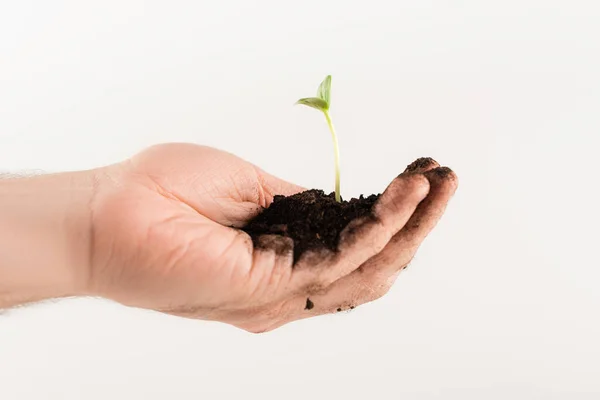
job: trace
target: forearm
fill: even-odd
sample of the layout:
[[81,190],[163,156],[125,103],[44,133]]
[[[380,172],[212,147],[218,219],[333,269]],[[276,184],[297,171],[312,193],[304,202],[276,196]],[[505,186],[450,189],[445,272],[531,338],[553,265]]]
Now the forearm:
[[94,175],[91,171],[45,175],[23,178],[0,179],[0,309],[24,303],[80,294],[86,288],[88,272],[91,236],[91,203],[94,191]]

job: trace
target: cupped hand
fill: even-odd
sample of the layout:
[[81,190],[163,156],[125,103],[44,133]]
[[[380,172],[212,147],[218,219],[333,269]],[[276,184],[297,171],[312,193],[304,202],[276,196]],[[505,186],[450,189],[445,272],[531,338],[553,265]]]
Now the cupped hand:
[[378,298],[387,292],[400,272],[411,260],[420,244],[438,221],[457,186],[457,178],[452,171],[427,158],[417,160],[392,181],[373,208],[374,217],[353,221],[341,234],[338,250],[307,253],[293,265],[292,251],[281,251],[281,246],[255,248],[249,236],[239,228],[268,205],[276,194],[290,195],[302,191],[301,187],[284,181],[233,155],[211,148],[188,144],[167,144],[152,147],[125,162],[100,169],[97,176],[98,183],[92,206],[92,223],[93,229],[88,294],[102,296],[130,306],[151,309],[180,316],[225,322],[252,332],[264,332],[298,319],[349,309]]

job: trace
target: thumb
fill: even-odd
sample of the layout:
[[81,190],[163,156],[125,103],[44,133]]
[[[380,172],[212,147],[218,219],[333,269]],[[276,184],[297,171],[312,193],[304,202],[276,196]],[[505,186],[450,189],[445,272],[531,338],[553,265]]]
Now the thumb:
[[265,208],[272,202],[274,196],[277,195],[289,196],[306,190],[306,189],[298,185],[289,182],[274,176],[258,168],[259,182],[265,195]]
[[254,190],[259,193],[253,200],[249,201],[236,202],[228,209],[227,218],[230,225],[238,228],[246,225],[248,221],[256,216],[265,208],[269,207],[275,196],[279,195],[288,196],[304,191],[303,187],[286,181],[268,173],[255,166],[257,174],[257,186]]

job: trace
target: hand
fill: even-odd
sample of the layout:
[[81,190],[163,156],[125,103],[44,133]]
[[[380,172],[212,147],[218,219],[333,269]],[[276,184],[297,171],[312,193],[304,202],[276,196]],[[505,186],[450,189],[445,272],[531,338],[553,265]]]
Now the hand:
[[304,189],[274,177],[233,155],[210,148],[186,144],[168,144],[153,147],[125,162],[98,170],[98,184],[92,205],[92,235],[90,275],[85,294],[103,296],[130,306],[152,309],[180,316],[225,322],[252,332],[268,331],[294,320],[347,309],[378,298],[387,292],[400,272],[411,260],[420,244],[439,219],[457,186],[456,176],[447,168],[442,168],[432,159],[419,159],[391,183],[374,207],[375,220],[355,221],[342,233],[338,252],[320,252],[302,258],[292,268],[292,254],[274,249],[254,249],[249,235],[237,229],[270,203],[275,194],[291,195]]

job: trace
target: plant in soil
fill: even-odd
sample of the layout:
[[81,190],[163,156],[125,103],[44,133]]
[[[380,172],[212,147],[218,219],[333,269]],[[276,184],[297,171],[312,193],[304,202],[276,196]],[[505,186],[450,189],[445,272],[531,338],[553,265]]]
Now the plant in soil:
[[337,136],[329,112],[331,96],[331,75],[328,75],[319,86],[317,93],[317,97],[303,98],[298,100],[296,103],[317,109],[323,113],[327,122],[333,140],[335,163],[335,198],[337,202],[341,202],[340,185],[340,173],[339,150],[339,146]]
[[273,241],[260,240],[261,236],[268,235],[278,235],[291,238],[294,242],[293,249],[294,263],[307,251],[325,249],[337,251],[340,234],[347,225],[354,219],[370,215],[372,207],[378,198],[380,194],[356,198],[346,201],[342,199],[340,191],[340,170],[338,138],[330,116],[331,94],[331,76],[329,75],[322,82],[318,88],[316,97],[301,98],[296,103],[316,109],[323,113],[333,140],[335,168],[335,182],[334,191],[327,195],[323,190],[312,189],[290,196],[275,195],[269,207],[263,210],[242,229],[250,235],[256,247],[271,246],[281,251],[289,250],[277,244]]

